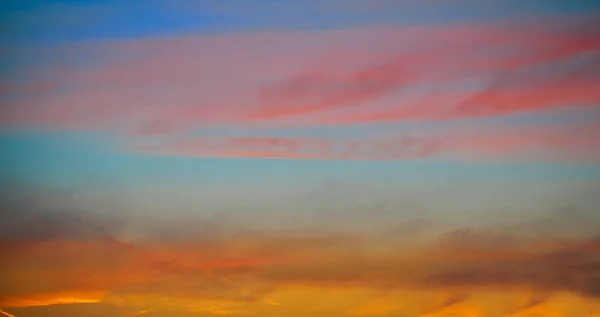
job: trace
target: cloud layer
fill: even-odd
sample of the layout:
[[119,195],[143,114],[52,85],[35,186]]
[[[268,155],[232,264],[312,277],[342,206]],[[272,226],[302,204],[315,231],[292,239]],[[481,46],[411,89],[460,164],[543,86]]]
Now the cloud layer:
[[[479,210],[479,217],[488,217],[487,223],[453,212],[452,221],[446,214],[451,210],[423,210],[390,191],[375,196],[348,185],[327,186],[326,192],[308,192],[296,197],[305,202],[311,201],[325,209],[306,212],[264,208],[246,200],[244,211],[166,215],[147,212],[128,213],[67,212],[63,209],[51,210],[70,198],[59,194],[33,197],[15,202],[13,198],[3,197],[1,250],[4,255],[1,265],[0,307],[16,312],[27,312],[26,307],[78,303],[107,303],[119,312],[152,311],[158,316],[185,316],[186,312],[214,314],[235,312],[268,316],[289,313],[331,314],[335,316],[404,314],[415,316],[452,310],[463,312],[474,310],[481,316],[493,316],[551,307],[555,301],[570,301],[575,309],[591,310],[600,297],[599,281],[600,249],[596,230],[600,220],[595,213],[597,183],[579,184],[583,193],[564,204],[549,203],[550,209],[524,220],[517,204],[506,213],[503,222],[489,218],[496,213]],[[329,304],[320,301],[321,293],[340,299]],[[295,307],[297,301],[317,305],[308,310]],[[232,207],[243,202],[231,200]]]
[[[514,148],[530,148],[558,152],[565,157],[576,151],[587,161],[597,161],[595,141],[591,141],[577,149],[568,148],[571,142],[581,144],[575,135],[586,134],[585,138],[595,139],[598,131],[568,132],[554,146],[544,134],[560,135],[564,130],[547,127],[539,131],[531,129],[517,139],[501,140],[512,128],[510,116],[527,114],[546,115],[560,109],[577,113],[583,110],[595,111],[600,103],[599,65],[600,34],[594,31],[597,21],[596,16],[554,17],[526,23],[474,22],[444,26],[373,26],[342,30],[257,32],[233,35],[175,37],[66,45],[44,51],[50,57],[35,65],[25,63],[18,75],[2,84],[2,98],[7,105],[1,109],[4,128],[30,128],[46,130],[89,130],[119,134],[118,138],[133,140],[136,147],[150,137],[186,137],[205,128],[218,128],[226,133],[233,128],[270,129],[270,135],[256,137],[240,136],[220,138],[218,148],[173,145],[170,138],[158,145],[159,151],[177,155],[271,157],[317,159],[392,159],[434,156],[447,151],[465,158],[488,144],[511,143],[512,155],[516,155]],[[498,136],[481,137],[476,126],[457,140],[451,131],[434,137],[400,136],[394,141],[400,145],[374,145],[388,140],[350,140],[339,146],[327,140],[303,140],[302,133],[292,141],[275,136],[289,128],[304,129],[318,127],[361,126],[361,130],[377,123],[438,122],[486,118],[506,118],[506,127],[497,131]],[[366,155],[348,153],[365,147],[370,149]],[[324,147],[306,152],[296,150],[305,147]]]

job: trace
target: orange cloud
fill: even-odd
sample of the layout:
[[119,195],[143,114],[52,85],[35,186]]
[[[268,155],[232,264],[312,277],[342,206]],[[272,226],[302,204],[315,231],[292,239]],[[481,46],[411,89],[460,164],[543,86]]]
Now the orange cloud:
[[[173,301],[186,305],[207,301],[203,309],[218,305],[234,306],[258,301],[279,288],[300,285],[324,288],[363,288],[379,290],[425,290],[430,289],[455,290],[457,296],[445,299],[436,308],[451,307],[463,302],[466,295],[472,292],[503,289],[516,291],[524,289],[532,289],[538,292],[566,291],[592,297],[600,296],[596,274],[599,245],[596,240],[580,241],[573,244],[556,241],[553,246],[540,247],[540,241],[532,238],[502,235],[491,237],[483,231],[472,234],[450,235],[419,250],[409,250],[402,247],[403,238],[386,242],[359,237],[318,239],[308,235],[301,237],[266,235],[249,235],[240,240],[230,237],[224,240],[192,240],[167,246],[125,247],[115,241],[56,241],[39,244],[22,254],[2,261],[2,277],[8,287],[1,290],[2,306],[35,306],[62,303],[80,303],[106,300],[114,303],[144,305],[159,305],[163,308]],[[278,254],[279,258],[247,262],[232,267],[228,262],[230,257],[247,258],[262,257],[270,253]],[[374,304],[357,310],[362,313],[384,308]],[[216,254],[205,247],[213,243]],[[497,240],[506,244],[489,244]]]
[[[375,253],[355,244],[330,246],[326,255],[321,250],[324,246],[317,243],[308,247],[314,256],[296,264],[260,263],[242,271],[216,268],[212,274],[231,281],[236,287],[227,290],[226,286],[187,265],[185,258],[200,256],[192,246],[174,252],[173,257],[161,265],[152,264],[152,257],[141,257],[133,267],[119,266],[114,269],[123,273],[119,278],[101,268],[86,268],[87,274],[92,274],[105,282],[106,294],[86,294],[82,287],[86,278],[78,273],[83,267],[66,270],[51,269],[54,259],[46,258],[43,271],[29,277],[14,270],[9,270],[21,284],[30,285],[37,280],[56,280],[59,275],[62,281],[54,293],[11,295],[3,291],[1,307],[20,307],[102,301],[122,307],[146,307],[142,310],[159,317],[169,311],[192,312],[211,314],[238,313],[274,316],[285,312],[291,315],[303,313],[343,316],[343,312],[361,316],[391,316],[402,313],[412,316],[443,316],[450,313],[463,315],[494,316],[501,311],[503,315],[514,316],[535,312],[568,316],[568,312],[589,310],[591,303],[584,296],[599,296],[594,290],[595,280],[596,253],[573,251],[578,248],[560,249],[550,252],[532,249],[528,261],[520,257],[499,259],[487,255],[488,251],[476,251],[477,260],[456,259],[454,252],[440,253],[434,245],[416,253],[408,253],[397,246],[389,253]],[[528,290],[539,293],[558,294],[562,291],[575,293],[564,299],[555,299],[553,295],[519,303],[518,297],[508,301],[497,295],[480,297],[491,292],[505,295],[520,294]],[[275,306],[261,300],[268,298],[278,302]],[[424,298],[419,299],[406,296],[405,291]],[[294,242],[289,240],[287,246],[293,254]],[[28,252],[39,254],[46,252],[39,248]],[[306,306],[302,310],[294,301],[301,301]],[[124,278],[131,274],[138,274],[138,279]],[[302,294],[294,293],[303,289],[311,290]],[[223,248],[229,249],[229,242],[224,241]],[[247,290],[247,295],[235,288]],[[346,247],[355,249],[348,253]],[[357,298],[357,292],[365,293]],[[20,264],[28,263],[21,259]],[[66,291],[61,288],[72,288]]]
[[[585,196],[592,198],[588,209],[571,208],[562,213],[564,199],[560,199],[560,206],[529,220],[503,214],[504,222],[463,230],[457,215],[442,207],[441,214],[451,214],[452,220],[417,209],[417,213],[444,223],[442,227],[428,221],[420,230],[404,231],[419,226],[407,220],[405,197],[383,209],[381,202],[354,204],[355,191],[334,198],[343,212],[317,209],[304,213],[245,208],[241,213],[202,217],[197,214],[183,215],[176,222],[171,213],[153,220],[147,210],[114,218],[107,212],[61,212],[39,209],[39,201],[31,197],[0,213],[0,224],[4,225],[0,239],[6,245],[19,245],[18,251],[4,252],[0,262],[0,308],[20,317],[39,316],[81,315],[102,305],[105,316],[123,316],[145,310],[147,316],[188,316],[226,313],[253,316],[390,316],[404,315],[417,317],[468,313],[486,317],[521,316],[534,312],[564,316],[584,316],[598,311],[600,298],[598,275],[600,244],[597,237],[598,219],[594,208],[597,189]],[[302,199],[321,205],[319,196],[314,194]],[[325,198],[332,196],[330,185],[320,190]],[[575,223],[576,232],[568,234],[569,223]],[[576,199],[585,206],[584,194]],[[4,196],[1,206],[10,207]],[[547,231],[549,220],[556,224]],[[307,223],[302,216],[313,218]],[[265,222],[275,223],[274,229]]]
[[8,317],[16,317],[16,316],[9,313],[1,309],[0,310],[0,314],[2,314]]
[[86,294],[79,290],[76,290],[71,293],[63,293],[59,292],[46,294],[37,294],[29,296],[17,296],[11,297],[9,296],[3,297],[1,304],[3,306],[14,307],[45,306],[61,304],[95,303],[101,302],[104,298],[104,293],[94,293]]

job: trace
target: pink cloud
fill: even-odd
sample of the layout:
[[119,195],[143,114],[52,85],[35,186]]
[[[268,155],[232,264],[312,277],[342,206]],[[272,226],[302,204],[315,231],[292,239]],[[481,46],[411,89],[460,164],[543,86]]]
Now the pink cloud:
[[[600,38],[556,37],[550,36],[539,38],[517,35],[512,38],[502,35],[494,40],[500,42],[504,41],[522,51],[521,55],[500,58],[469,56],[469,50],[483,49],[493,43],[483,41],[478,45],[468,45],[457,48],[450,48],[442,54],[438,52],[420,52],[414,55],[400,55],[388,62],[361,70],[336,78],[321,71],[293,76],[277,84],[263,87],[260,92],[263,102],[261,110],[255,114],[259,119],[270,119],[312,114],[316,117],[298,119],[318,124],[331,123],[355,123],[381,121],[424,120],[487,117],[534,111],[542,111],[559,107],[600,106],[600,70],[593,66],[598,62],[596,58],[583,67],[557,71],[556,68],[565,67],[573,58],[585,53],[600,53]],[[384,100],[400,89],[416,85],[441,86],[468,81],[483,75],[494,77],[491,84],[480,91],[459,92],[455,91],[429,92],[421,102],[410,104],[410,100],[389,99],[389,103],[397,103],[402,105],[385,108],[374,107],[370,102]],[[349,108],[362,105],[363,113],[327,113],[342,108]]]
[[369,111],[358,111],[341,114],[327,114],[304,120],[302,124],[312,125],[335,124],[344,124],[399,121],[430,120],[445,120],[501,116],[522,113],[542,112],[547,110],[563,108],[567,109],[594,108],[600,107],[600,82],[593,79],[587,79],[579,80],[571,78],[545,80],[541,79],[523,81],[521,86],[502,86],[494,83],[478,92],[434,92],[419,99],[407,100],[402,104],[384,109],[373,109]]
[[295,138],[261,137],[211,137],[183,138],[172,143],[166,142],[159,144],[134,144],[126,149],[142,154],[176,156],[237,158],[235,157],[258,158],[333,160],[406,160],[428,158],[445,158],[449,159],[498,161],[515,159],[522,160],[550,161],[587,163],[600,161],[600,129],[594,125],[576,126],[518,127],[510,129],[487,128],[483,127],[463,129],[444,134],[395,137],[355,140]]
[[[2,111],[2,124],[9,126],[31,126],[44,129],[90,129],[106,131],[126,131],[138,134],[173,134],[217,123],[227,123],[260,126],[279,121],[302,125],[388,121],[446,119],[494,116],[564,107],[600,105],[598,71],[584,68],[569,72],[555,70],[585,53],[599,53],[599,36],[574,31],[569,22],[555,19],[535,28],[528,24],[479,24],[436,27],[382,26],[318,32],[268,32],[221,36],[163,38],[91,44],[73,49],[73,53],[83,49],[122,57],[109,60],[98,66],[38,70],[32,77],[53,78],[54,88],[50,91],[18,86],[20,91],[38,91],[23,97],[8,101]],[[500,83],[493,83],[482,91],[463,90],[454,86],[480,81],[490,77],[509,78]],[[402,91],[414,92],[426,87],[425,101],[419,102],[398,93]],[[534,67],[542,76],[519,77],[521,71]],[[10,82],[3,87],[17,87]]]
[[427,155],[427,152],[434,146],[426,139],[401,138],[393,141],[379,141],[375,140],[355,141],[349,141],[321,139],[304,139],[265,137],[203,137],[195,139],[181,140],[172,144],[152,145],[134,145],[128,149],[132,151],[149,154],[184,156],[213,157],[235,157],[258,158],[336,160],[350,159],[377,160],[399,158],[419,158]]

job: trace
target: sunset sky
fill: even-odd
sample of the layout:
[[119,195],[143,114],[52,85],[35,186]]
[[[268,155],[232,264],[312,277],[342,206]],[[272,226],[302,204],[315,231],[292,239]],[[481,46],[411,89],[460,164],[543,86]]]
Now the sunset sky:
[[600,1],[560,0],[4,0],[0,6],[0,317],[192,317],[226,316],[239,317],[600,317]]

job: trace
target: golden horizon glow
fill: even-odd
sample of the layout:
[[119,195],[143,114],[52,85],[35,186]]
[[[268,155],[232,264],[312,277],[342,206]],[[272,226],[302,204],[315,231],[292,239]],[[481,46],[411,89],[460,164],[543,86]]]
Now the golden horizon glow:
[[[595,293],[593,272],[580,269],[570,271],[563,263],[562,254],[570,254],[573,265],[581,267],[593,259],[598,248],[598,241],[565,239],[553,241],[514,237],[519,244],[490,244],[478,233],[456,232],[434,241],[423,240],[418,250],[402,248],[401,240],[385,240],[362,237],[281,237],[275,240],[260,235],[214,241],[215,245],[207,249],[208,241],[158,246],[120,242],[114,240],[58,241],[30,245],[4,262],[4,278],[13,285],[20,285],[12,291],[23,294],[0,297],[0,307],[7,309],[24,309],[31,307],[77,304],[107,304],[119,309],[138,308],[134,313],[152,316],[174,316],[194,312],[211,315],[252,316],[405,316],[428,317],[456,316],[495,317],[524,317],[530,314],[565,317],[597,314],[600,307]],[[59,263],[66,263],[78,269],[64,270]],[[285,240],[285,248],[278,249],[278,241]],[[279,252],[279,257],[268,256],[273,252]]]

